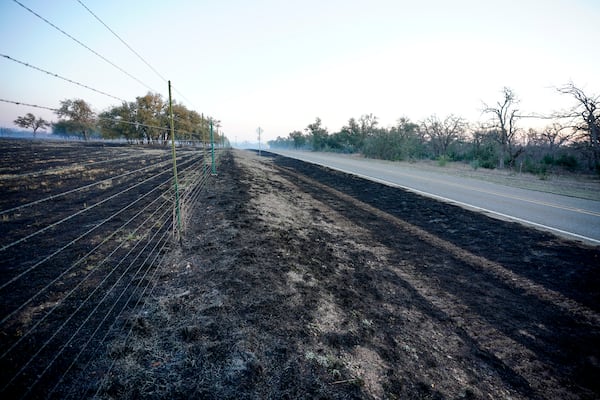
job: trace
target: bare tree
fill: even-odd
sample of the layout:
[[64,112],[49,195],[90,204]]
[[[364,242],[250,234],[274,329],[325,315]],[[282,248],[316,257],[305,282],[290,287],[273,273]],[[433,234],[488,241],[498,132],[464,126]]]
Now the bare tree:
[[592,153],[595,169],[600,172],[600,108],[598,107],[600,102],[600,95],[588,95],[580,88],[574,85],[571,81],[570,83],[557,89],[560,93],[570,95],[574,97],[577,103],[572,109],[562,116],[572,118],[573,122],[573,128],[578,132],[582,133],[588,143]]
[[495,106],[489,106],[484,103],[483,113],[492,114],[494,118],[493,126],[497,131],[496,140],[500,143],[500,153],[499,168],[503,170],[505,157],[508,157],[510,166],[512,165],[517,156],[524,150],[521,146],[514,148],[516,136],[519,131],[516,124],[519,117],[518,113],[519,111],[517,107],[519,100],[510,88],[504,87],[502,91],[503,95],[503,99],[497,102]]
[[33,131],[33,136],[35,137],[38,129],[44,129],[51,125],[49,122],[41,118],[36,118],[32,113],[28,113],[24,116],[20,116],[15,119],[14,123],[20,127],[27,129],[27,128],[31,128]]
[[547,126],[540,132],[540,136],[544,143],[549,145],[550,151],[552,153],[559,147],[567,142],[572,139],[573,135],[573,131],[570,126],[565,126],[555,121],[552,125]]
[[433,115],[421,122],[421,126],[425,135],[430,141],[433,146],[436,156],[447,156],[450,145],[463,136],[467,127],[466,121],[462,118],[451,114],[441,121],[436,115]]

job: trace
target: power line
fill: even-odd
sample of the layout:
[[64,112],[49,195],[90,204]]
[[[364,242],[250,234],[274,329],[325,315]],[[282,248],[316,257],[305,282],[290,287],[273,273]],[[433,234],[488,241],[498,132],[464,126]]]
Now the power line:
[[111,61],[80,41],[57,26],[34,11],[23,4],[17,0],[12,0],[17,4],[60,32],[83,47],[128,76],[144,86],[153,92],[157,92],[156,90],[149,86],[139,79],[128,72]]
[[0,56],[20,64],[47,74],[66,81],[93,91],[98,93],[112,98],[123,102],[127,102],[123,99],[110,94],[91,87],[89,86],[70,79],[49,71],[43,69],[30,64],[26,62],[15,59],[5,54],[0,53]]

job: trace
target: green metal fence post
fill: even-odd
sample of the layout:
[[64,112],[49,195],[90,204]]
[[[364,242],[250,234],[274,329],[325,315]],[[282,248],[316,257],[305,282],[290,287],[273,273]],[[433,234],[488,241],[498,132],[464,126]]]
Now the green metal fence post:
[[210,125],[210,133],[211,147],[212,167],[212,175],[216,175],[215,155],[214,143],[213,126],[213,122],[211,118]]
[[171,81],[169,79],[168,83],[169,95],[169,107],[170,123],[171,135],[172,147],[173,169],[174,180],[175,198],[175,208],[177,223],[177,228],[178,236],[180,239],[181,231],[181,225],[180,204],[178,182],[177,170],[176,157],[175,140],[174,125],[174,119],[172,107],[171,85]]

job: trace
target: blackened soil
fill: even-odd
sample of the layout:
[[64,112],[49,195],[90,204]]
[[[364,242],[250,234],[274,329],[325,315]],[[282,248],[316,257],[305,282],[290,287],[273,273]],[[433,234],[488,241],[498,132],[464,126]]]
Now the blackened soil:
[[[129,305],[137,303],[157,265],[156,258],[169,250],[172,236],[172,161],[168,149],[113,145],[103,143],[59,142],[19,140],[0,140],[0,398],[52,398],[51,390],[71,381],[73,374],[87,364],[111,336],[110,329],[120,327],[118,314]],[[183,179],[202,162],[199,151],[182,152],[179,157]]]
[[79,389],[83,396],[97,390],[101,398],[308,398],[434,398],[592,399],[599,397],[600,355],[599,279],[600,249],[565,240],[513,223],[505,222],[328,169],[277,156],[259,158],[244,151],[223,157],[218,177],[201,201],[180,253],[174,254],[149,300],[131,315],[132,335],[115,340],[105,359],[98,359],[95,369],[106,372],[103,380],[88,379]]

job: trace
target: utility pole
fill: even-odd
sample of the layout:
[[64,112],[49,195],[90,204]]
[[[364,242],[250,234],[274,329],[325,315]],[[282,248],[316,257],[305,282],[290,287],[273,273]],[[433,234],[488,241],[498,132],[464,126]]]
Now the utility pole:
[[261,127],[259,126],[257,130],[258,135],[259,149],[259,158],[261,155],[261,135],[263,131]]

